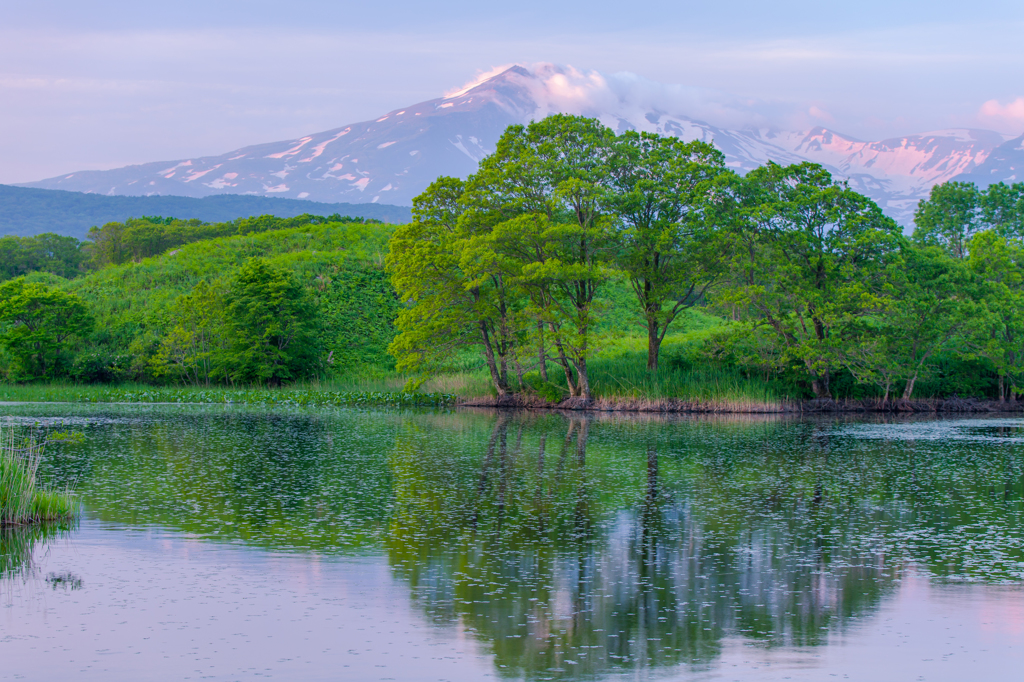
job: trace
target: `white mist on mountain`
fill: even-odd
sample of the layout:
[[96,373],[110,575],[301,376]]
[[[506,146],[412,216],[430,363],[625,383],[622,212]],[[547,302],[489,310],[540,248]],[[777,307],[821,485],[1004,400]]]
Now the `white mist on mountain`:
[[618,132],[635,129],[714,143],[725,154],[728,166],[744,173],[769,161],[786,164],[808,161],[822,164],[839,179],[875,200],[888,215],[909,226],[917,202],[926,196],[933,185],[963,176],[988,184],[1020,175],[1022,152],[997,132],[968,129],[943,130],[873,142],[861,141],[810,123],[827,117],[826,112],[809,113],[787,103],[744,99],[712,90],[664,85],[629,74],[608,75],[545,63],[495,68],[443,97],[398,109],[377,118],[294,139],[242,148],[223,155],[152,163],[106,171],[76,172],[25,186],[118,195],[175,195],[248,194],[334,202],[407,204],[439,175],[466,176],[475,171],[480,160],[492,151],[507,125],[525,123],[557,112],[593,116]]

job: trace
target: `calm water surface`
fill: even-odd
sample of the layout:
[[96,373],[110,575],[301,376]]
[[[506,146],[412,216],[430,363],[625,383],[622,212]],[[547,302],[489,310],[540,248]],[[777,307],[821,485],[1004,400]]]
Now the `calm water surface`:
[[51,448],[41,476],[51,485],[74,484],[86,510],[79,527],[0,533],[0,679],[91,679],[514,680],[1016,680],[1024,659],[1024,419],[894,421],[839,419],[588,417],[536,413],[253,410],[233,407],[2,405],[2,422],[58,424],[85,432],[85,443]]

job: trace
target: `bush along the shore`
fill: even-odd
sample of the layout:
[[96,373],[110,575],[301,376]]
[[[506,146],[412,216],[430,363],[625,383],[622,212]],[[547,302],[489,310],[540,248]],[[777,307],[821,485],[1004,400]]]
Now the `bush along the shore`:
[[0,526],[75,520],[79,513],[79,506],[71,490],[57,491],[47,490],[37,487],[36,474],[47,443],[72,437],[65,434],[41,434],[37,433],[19,434],[15,428],[0,428]]

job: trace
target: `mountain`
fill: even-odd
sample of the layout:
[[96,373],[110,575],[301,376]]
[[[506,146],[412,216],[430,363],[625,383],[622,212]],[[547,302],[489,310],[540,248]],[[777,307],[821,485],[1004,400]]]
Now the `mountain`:
[[239,218],[270,214],[282,217],[292,217],[307,213],[327,216],[335,213],[356,217],[372,218],[393,223],[407,222],[411,216],[409,208],[375,204],[329,204],[289,199],[233,195],[210,196],[202,199],[177,196],[111,196],[0,185],[0,235],[28,236],[49,232],[84,239],[90,227],[141,216],[167,216],[185,219],[196,218],[209,222],[225,222]]
[[982,187],[1002,181],[1009,183],[1024,182],[1024,135],[1005,142],[994,149],[982,163],[969,172],[954,178],[960,181],[973,182]]
[[1005,140],[1000,134],[986,130],[954,129],[871,142],[860,141],[820,127],[802,132],[781,132],[762,127],[720,127],[688,115],[684,109],[708,109],[663,85],[672,96],[655,96],[635,82],[618,83],[591,72],[586,74],[544,63],[528,69],[518,65],[495,72],[443,97],[395,110],[372,121],[356,123],[296,139],[242,148],[222,155],[145,164],[113,170],[77,172],[25,185],[33,187],[115,195],[180,195],[197,197],[218,194],[248,194],[334,202],[410,204],[413,197],[439,175],[465,176],[474,171],[480,159],[493,150],[498,137],[508,125],[540,119],[554,111],[594,116],[617,131],[635,129],[713,142],[725,153],[729,166],[744,172],[770,160],[785,164],[808,160],[823,164],[838,178],[847,179],[853,188],[875,199],[888,214],[908,225],[917,201],[925,197],[933,184],[975,172]]

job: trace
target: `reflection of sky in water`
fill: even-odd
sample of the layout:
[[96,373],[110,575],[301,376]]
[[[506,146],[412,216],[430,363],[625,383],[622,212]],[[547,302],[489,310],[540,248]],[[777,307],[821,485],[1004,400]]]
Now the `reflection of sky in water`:
[[53,449],[41,474],[56,485],[75,480],[88,511],[82,529],[69,537],[20,543],[36,560],[15,578],[1,582],[0,656],[22,665],[0,675],[138,680],[100,672],[133,655],[119,671],[166,665],[171,678],[212,675],[215,680],[274,675],[283,679],[563,679],[822,679],[849,674],[851,679],[955,679],[966,670],[1001,675],[1016,660],[1024,619],[1022,520],[1024,455],[1014,443],[1023,420],[962,420],[885,424],[827,420],[680,419],[377,411],[263,411],[232,407],[5,407],[23,423],[54,419],[86,432],[86,444]]
[[947,419],[890,423],[846,424],[833,430],[835,435],[863,439],[882,439],[920,441],[956,441],[1024,443],[1024,419],[1016,418],[1007,419]]

